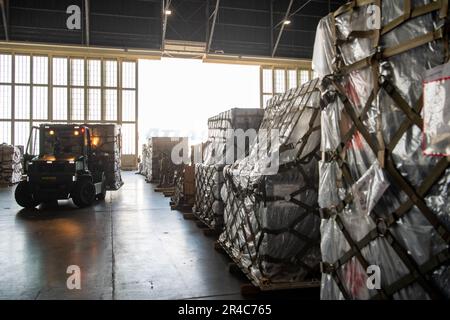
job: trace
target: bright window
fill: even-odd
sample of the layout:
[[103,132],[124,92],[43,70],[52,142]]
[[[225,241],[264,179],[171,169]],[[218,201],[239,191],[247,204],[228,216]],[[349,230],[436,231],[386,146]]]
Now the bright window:
[[29,84],[30,82],[30,56],[20,55],[16,55],[15,58],[15,83],[22,84]]
[[11,92],[11,86],[9,85],[0,85],[0,119],[10,119],[11,117],[11,103],[12,99]]
[[97,121],[101,120],[101,89],[88,89],[88,114],[87,116],[88,120],[93,121]]
[[71,120],[74,121],[84,121],[84,93],[84,89],[77,88],[73,88],[72,90],[71,88]]
[[108,90],[105,90],[105,120],[110,121],[116,121],[117,119],[117,90],[110,89],[106,89]]
[[275,72],[275,93],[278,94],[284,93],[286,90],[286,85],[285,70],[281,69],[276,69]]
[[48,88],[46,87],[33,87],[33,119],[37,119],[44,120],[48,119]]
[[67,85],[67,71],[68,73],[67,66],[67,58],[53,58],[53,75],[52,73],[53,79],[53,84],[56,85],[63,85],[63,86]]
[[14,111],[15,119],[30,119],[30,86],[20,86],[16,85],[15,87],[14,102]]
[[53,120],[68,120],[67,113],[67,102],[68,104],[67,98],[68,100],[67,93],[67,88],[59,88],[55,87],[54,89],[53,87]]
[[44,56],[34,56],[33,59],[33,83],[36,84],[44,85],[48,84],[48,57]]

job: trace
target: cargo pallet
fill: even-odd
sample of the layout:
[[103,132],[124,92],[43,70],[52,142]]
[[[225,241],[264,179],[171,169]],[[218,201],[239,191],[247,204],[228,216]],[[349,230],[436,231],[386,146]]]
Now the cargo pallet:
[[173,196],[175,191],[174,188],[175,187],[156,187],[154,190],[155,192],[162,193],[164,197],[171,197]]
[[192,211],[192,207],[188,205],[184,204],[183,205],[179,205],[177,206],[172,203],[170,205],[171,210],[174,211],[179,211],[183,213],[188,213]]
[[183,218],[186,220],[191,220],[196,222],[197,227],[199,227],[202,231],[205,236],[213,236],[218,237],[222,231],[218,229],[213,227],[205,222],[199,218],[198,213],[197,213],[192,210],[190,212],[184,213],[183,214]]
[[240,261],[233,256],[228,248],[224,245],[218,240],[214,244],[214,249],[227,255],[233,262],[229,264],[229,272],[236,275],[239,274],[243,274],[251,283],[243,284],[241,286],[241,294],[244,296],[255,295],[263,292],[283,290],[303,289],[316,288],[320,288],[321,280],[317,279],[313,279],[308,281],[294,282],[277,283],[273,283],[268,279],[262,279],[258,282],[254,279],[248,269],[243,266]]

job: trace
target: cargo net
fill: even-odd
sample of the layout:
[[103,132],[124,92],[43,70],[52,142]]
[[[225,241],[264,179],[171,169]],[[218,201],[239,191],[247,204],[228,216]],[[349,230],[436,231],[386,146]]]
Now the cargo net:
[[177,208],[186,207],[192,208],[194,204],[194,193],[195,189],[194,182],[194,175],[193,173],[194,167],[189,165],[183,165],[180,170],[176,171],[174,177],[175,183],[174,194],[172,198],[172,205]]
[[144,144],[142,148],[142,155],[141,162],[139,166],[139,174],[143,175],[144,177],[148,178],[151,173],[151,151],[149,145],[145,144]]
[[174,178],[175,184],[174,193],[171,199],[172,201],[172,205],[176,207],[180,206],[182,204],[183,200],[183,192],[184,178],[182,172],[175,172]]
[[224,165],[215,165],[195,164],[195,187],[196,187],[194,212],[200,220],[206,224],[209,228],[214,229],[221,230],[223,226],[223,219],[224,205],[220,194],[220,190],[224,184],[223,171]]
[[13,185],[21,181],[22,173],[22,163],[23,153],[19,147],[17,147],[3,143],[4,144],[0,144],[0,186],[3,185],[4,186]]
[[[250,143],[248,140],[246,146],[237,144],[236,140],[229,144],[230,139],[234,139],[235,129],[242,129],[244,132],[249,129],[253,129],[257,130],[260,126],[265,111],[261,109],[239,109],[235,108],[221,113],[209,119],[208,120],[208,140],[205,145],[203,152],[204,160],[202,164],[195,164],[195,182],[196,188],[194,212],[198,218],[210,228],[222,232],[223,224],[224,204],[220,192],[224,183],[223,170],[226,163],[234,162],[237,158],[247,156]],[[228,148],[233,148],[232,153]]]
[[[260,130],[258,143],[253,146],[249,156],[225,168],[225,185],[221,192],[225,202],[224,229],[218,240],[221,245],[255,285],[265,290],[301,287],[306,283],[319,285],[320,273],[320,220],[317,202],[318,182],[318,167],[320,140],[320,93],[316,79],[299,88],[291,90],[282,96],[273,98],[269,103]],[[266,172],[269,160],[280,167],[274,172]],[[267,150],[267,158],[259,151],[266,143],[271,145]],[[279,142],[269,137],[275,130],[279,131]],[[267,133],[261,134],[265,128]]]
[[[421,146],[423,125],[421,111],[423,106],[422,91],[422,80],[426,70],[448,61],[448,40],[446,31],[447,1],[363,1],[364,5],[353,2],[321,20],[317,31],[313,64],[315,69],[323,77],[322,146],[322,160],[320,164],[319,203],[323,219],[321,224],[322,276],[321,299],[422,299],[450,297],[449,243],[450,211],[449,201],[450,173],[448,157],[428,157],[423,155]],[[381,29],[370,30],[368,13],[373,12],[372,4],[381,8]]]

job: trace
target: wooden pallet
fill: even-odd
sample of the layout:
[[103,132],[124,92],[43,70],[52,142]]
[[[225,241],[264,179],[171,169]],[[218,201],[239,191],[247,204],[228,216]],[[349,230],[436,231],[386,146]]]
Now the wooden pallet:
[[173,194],[174,190],[174,187],[157,187],[153,190],[156,192],[164,193],[167,192],[172,192]]
[[321,280],[308,280],[300,282],[272,283],[267,279],[261,279],[260,278],[258,282],[253,276],[248,269],[242,266],[241,262],[234,257],[231,253],[229,249],[218,240],[214,244],[214,249],[219,252],[226,253],[227,255],[233,262],[229,264],[228,268],[230,273],[236,275],[243,274],[251,283],[243,284],[241,286],[241,294],[244,296],[250,296],[258,294],[264,292],[282,290],[303,289],[316,288],[320,287]]
[[179,205],[177,206],[172,203],[171,202],[170,208],[171,206],[171,210],[174,210],[179,211],[183,213],[191,213],[192,211],[192,206],[186,205],[185,204]]
[[194,216],[196,221],[197,226],[202,230],[205,236],[214,236],[218,237],[222,231],[217,228],[210,225],[206,222],[199,218],[198,212],[191,211]]

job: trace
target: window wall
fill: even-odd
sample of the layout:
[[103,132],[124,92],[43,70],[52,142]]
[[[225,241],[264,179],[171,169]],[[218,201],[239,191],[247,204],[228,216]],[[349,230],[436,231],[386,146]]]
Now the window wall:
[[28,139],[30,127],[44,123],[116,123],[122,125],[122,154],[127,155],[137,155],[137,62],[118,59],[36,55],[5,53],[0,53],[0,143],[6,143],[25,146]]
[[301,69],[269,67],[261,67],[261,105],[264,109],[266,106],[268,101],[275,95],[283,94],[288,90],[299,86],[307,82],[311,79],[311,70],[307,69]]

